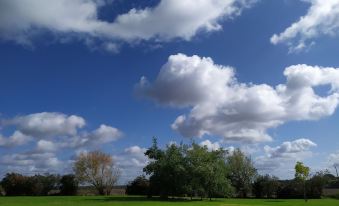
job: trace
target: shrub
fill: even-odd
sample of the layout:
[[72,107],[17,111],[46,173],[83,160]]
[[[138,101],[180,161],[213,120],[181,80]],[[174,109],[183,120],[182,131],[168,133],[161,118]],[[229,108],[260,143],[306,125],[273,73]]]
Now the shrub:
[[76,179],[75,175],[71,174],[69,174],[61,177],[60,182],[60,194],[63,195],[67,196],[76,195],[78,190],[78,181]]
[[148,195],[149,191],[149,186],[150,184],[148,178],[147,180],[145,176],[141,176],[137,177],[127,185],[126,192],[127,195]]

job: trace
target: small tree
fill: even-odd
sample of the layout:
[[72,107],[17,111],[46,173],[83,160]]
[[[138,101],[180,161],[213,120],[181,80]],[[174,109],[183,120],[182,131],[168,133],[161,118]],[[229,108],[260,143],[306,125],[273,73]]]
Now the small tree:
[[298,161],[295,166],[295,178],[298,180],[302,181],[303,185],[303,189],[304,197],[305,202],[307,202],[306,187],[306,181],[309,176],[310,170],[310,168],[306,166],[301,162]]
[[93,152],[85,153],[80,154],[74,165],[75,174],[78,180],[82,183],[89,184],[95,187],[100,195],[109,195],[118,179],[120,172],[117,168],[111,156],[102,152],[98,151]]

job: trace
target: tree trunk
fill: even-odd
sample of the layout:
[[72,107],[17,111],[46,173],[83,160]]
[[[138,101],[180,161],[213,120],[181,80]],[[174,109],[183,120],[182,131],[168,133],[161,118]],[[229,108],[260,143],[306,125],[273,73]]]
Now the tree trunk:
[[304,198],[305,202],[309,201],[307,200],[306,189],[306,181],[304,181]]

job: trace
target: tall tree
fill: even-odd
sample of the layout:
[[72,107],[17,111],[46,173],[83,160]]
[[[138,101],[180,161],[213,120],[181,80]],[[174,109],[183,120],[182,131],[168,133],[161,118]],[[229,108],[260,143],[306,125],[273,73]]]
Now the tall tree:
[[307,202],[306,187],[306,181],[309,176],[310,170],[310,168],[306,166],[301,162],[298,161],[295,166],[295,179],[298,180],[302,181],[303,185],[303,189],[304,197],[305,202]]
[[156,139],[154,137],[152,146],[145,153],[152,161],[144,168],[144,172],[148,175],[150,175],[150,185],[151,193],[155,194],[156,192],[160,193],[161,198],[168,198],[168,196],[178,196],[184,193],[187,177],[186,168],[185,164],[186,164],[184,156],[184,145],[177,146],[173,144],[167,146],[165,150],[161,150],[158,148]]
[[74,165],[74,171],[77,178],[81,183],[90,184],[95,187],[100,195],[109,195],[118,179],[120,172],[115,163],[110,155],[99,151],[95,151],[87,153],[82,153],[77,159]]
[[251,191],[251,187],[254,180],[257,174],[257,172],[251,159],[244,154],[240,149],[236,149],[235,151],[226,158],[229,169],[229,178],[231,181],[233,186],[240,197],[247,197],[248,193]]

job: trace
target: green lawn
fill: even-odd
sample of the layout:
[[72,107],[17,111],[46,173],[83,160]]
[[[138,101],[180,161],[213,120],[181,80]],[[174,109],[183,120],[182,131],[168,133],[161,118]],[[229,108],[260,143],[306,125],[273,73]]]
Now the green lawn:
[[261,206],[259,205],[268,206],[298,206],[302,205],[313,206],[339,206],[339,200],[329,199],[313,200],[309,200],[308,204],[301,200],[268,200],[246,199],[219,199],[211,201],[206,200],[202,201],[183,201],[185,200],[162,201],[155,199],[151,200],[141,197],[124,197],[120,196],[108,197],[94,196],[60,197],[54,196],[56,197],[0,197],[0,206],[102,206],[122,206],[126,205],[129,206],[161,206],[174,205],[197,206],[241,206],[254,205]]

